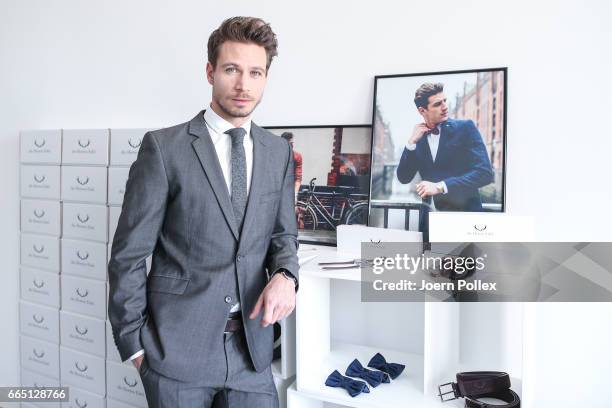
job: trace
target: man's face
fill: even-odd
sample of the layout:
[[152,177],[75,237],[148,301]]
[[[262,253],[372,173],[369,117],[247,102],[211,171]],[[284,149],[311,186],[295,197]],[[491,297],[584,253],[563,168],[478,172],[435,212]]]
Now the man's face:
[[448,109],[447,100],[443,92],[433,95],[428,98],[428,104],[427,108],[420,107],[419,111],[425,120],[426,123],[432,125],[436,125],[448,119]]
[[262,97],[267,80],[266,64],[267,60],[266,52],[264,47],[251,43],[245,43],[226,41],[221,45],[215,68],[209,62],[206,67],[208,81],[212,86],[213,90],[212,101],[212,107],[220,116],[229,121],[248,117],[259,103]]

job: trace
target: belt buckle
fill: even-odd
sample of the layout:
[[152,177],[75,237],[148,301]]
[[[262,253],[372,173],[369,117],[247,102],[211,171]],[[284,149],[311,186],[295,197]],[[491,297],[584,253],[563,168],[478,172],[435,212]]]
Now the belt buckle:
[[[438,388],[439,392],[438,396],[440,397],[441,402],[445,402],[450,401],[457,399],[458,399],[458,397],[456,393],[456,387],[454,383],[453,382],[449,382],[439,385]],[[451,391],[442,392],[442,388],[450,385],[451,387]],[[453,394],[453,398],[446,397],[444,396],[449,394]]]

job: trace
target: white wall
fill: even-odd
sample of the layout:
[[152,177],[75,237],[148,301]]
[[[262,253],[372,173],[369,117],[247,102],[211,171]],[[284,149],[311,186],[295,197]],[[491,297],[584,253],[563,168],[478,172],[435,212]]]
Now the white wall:
[[[0,287],[1,327],[0,384],[18,383],[18,338],[17,311],[18,289],[18,129],[55,128],[158,127],[188,120],[209,101],[210,89],[203,76],[207,35],[225,18],[232,15],[258,15],[271,22],[280,39],[279,58],[273,63],[266,95],[255,120],[262,125],[331,124],[367,123],[371,120],[373,75],[487,67],[508,66],[507,210],[514,213],[536,215],[540,240],[610,240],[612,192],[609,182],[610,133],[606,122],[610,114],[612,58],[608,49],[612,38],[609,20],[612,6],[603,0],[573,1],[403,1],[350,2],[313,0],[308,2],[271,1],[257,2],[240,0],[224,2],[142,0],[90,2],[78,1],[0,0],[0,160],[2,199],[0,203],[0,244],[4,278]],[[610,307],[590,307],[589,318],[610,317]],[[609,325],[599,325],[592,329],[612,335]]]

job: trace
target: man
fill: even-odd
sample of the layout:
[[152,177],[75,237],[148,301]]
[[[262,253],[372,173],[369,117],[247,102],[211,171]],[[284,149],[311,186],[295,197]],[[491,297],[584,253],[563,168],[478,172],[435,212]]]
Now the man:
[[493,182],[493,171],[480,133],[472,121],[449,119],[447,100],[443,92],[443,83],[426,83],[417,88],[414,101],[419,112],[425,121],[416,125],[403,152],[397,170],[397,175],[400,182],[405,184],[411,182],[418,170],[423,181],[417,184],[416,191],[427,204],[433,199],[434,208],[441,211],[482,211],[483,209],[478,189]]
[[[261,99],[272,59],[276,54],[277,40],[269,25],[257,18],[235,17],[224,21],[208,40],[207,78],[212,87],[211,106],[187,123],[148,133],[144,136],[137,159],[130,169],[122,211],[114,239],[109,267],[109,316],[116,345],[123,360],[131,359],[139,370],[150,407],[210,407],[214,398],[219,397],[230,407],[278,407],[278,398],[270,369],[273,339],[272,324],[290,314],[294,308],[298,273],[296,220],[294,215],[293,168],[291,149],[288,143],[251,122],[251,114]],[[145,258],[153,253],[150,275],[145,273]]]
[[294,136],[292,132],[282,132],[281,137],[288,141],[292,149],[293,153],[294,168],[295,186],[294,184],[296,200],[297,202],[297,197],[302,181],[302,173],[303,159],[301,153],[294,150]]

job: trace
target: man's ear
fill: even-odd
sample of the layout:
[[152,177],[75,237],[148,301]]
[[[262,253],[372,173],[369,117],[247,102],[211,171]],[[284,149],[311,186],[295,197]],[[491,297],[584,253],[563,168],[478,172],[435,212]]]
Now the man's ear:
[[214,74],[213,76],[214,69],[211,63],[209,62],[207,62],[206,67],[206,74],[209,84],[213,85],[214,83]]
[[427,109],[423,107],[418,107],[418,111],[422,116],[427,110]]

